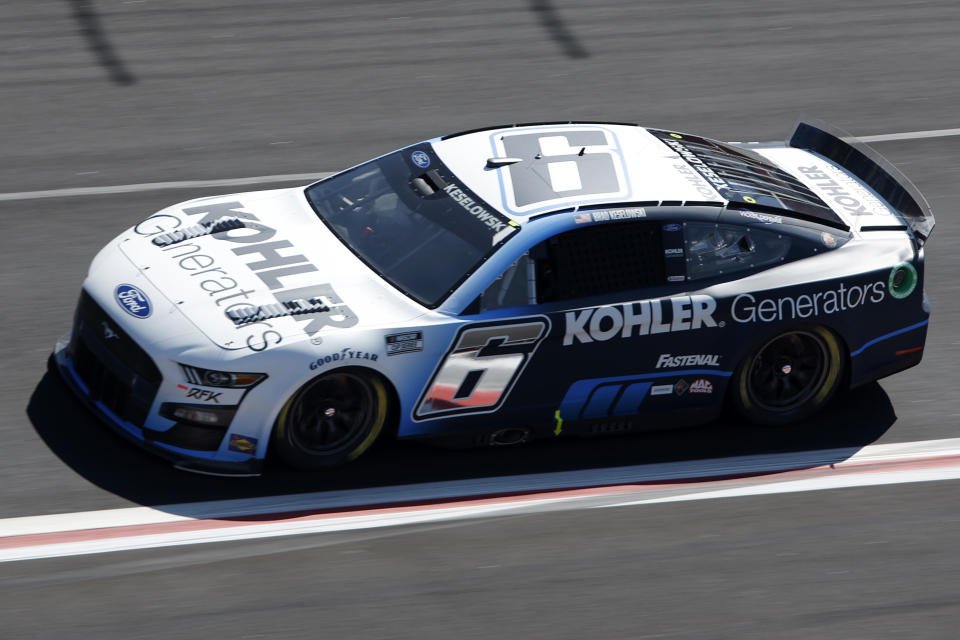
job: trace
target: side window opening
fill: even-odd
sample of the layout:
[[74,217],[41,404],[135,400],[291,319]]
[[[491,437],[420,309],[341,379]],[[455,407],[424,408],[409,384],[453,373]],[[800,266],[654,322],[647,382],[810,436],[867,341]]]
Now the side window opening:
[[536,286],[534,275],[534,264],[527,252],[510,265],[480,296],[480,310],[483,311],[507,307],[528,305],[537,303]]
[[622,224],[604,224],[568,231],[552,238],[534,248],[531,252],[536,278],[536,302],[543,303],[638,289],[651,286],[659,286],[665,282],[664,247],[660,223],[652,220]]
[[759,230],[751,227],[706,223],[685,223],[684,228],[685,254],[687,266],[687,279],[693,280],[729,274],[770,265],[783,260],[791,246],[790,238],[774,231]]

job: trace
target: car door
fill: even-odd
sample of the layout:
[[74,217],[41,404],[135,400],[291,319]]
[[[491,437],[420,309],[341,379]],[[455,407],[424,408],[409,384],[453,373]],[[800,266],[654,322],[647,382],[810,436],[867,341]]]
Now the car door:
[[[720,364],[720,358],[705,345],[691,346],[691,335],[716,326],[716,302],[708,295],[687,294],[681,225],[643,219],[567,229],[534,247],[511,265],[484,291],[471,313],[500,316],[481,327],[500,327],[499,349],[527,350],[524,358],[514,357],[515,375],[510,381],[497,416],[507,423],[550,424],[552,431],[575,428],[578,422],[596,429],[598,422],[615,421],[626,429],[636,427],[636,420],[622,420],[642,413],[649,406],[664,408],[664,402],[648,402],[651,393],[678,398],[695,385],[702,399],[711,383],[696,374]],[[522,336],[539,332],[544,331],[538,340]],[[474,377],[486,375],[476,366]],[[698,367],[673,366],[696,362]]]

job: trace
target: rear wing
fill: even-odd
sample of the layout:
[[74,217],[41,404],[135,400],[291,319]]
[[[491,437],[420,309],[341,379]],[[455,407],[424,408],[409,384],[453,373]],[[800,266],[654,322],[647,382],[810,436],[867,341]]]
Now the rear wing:
[[888,161],[864,144],[848,134],[819,121],[800,121],[788,142],[788,146],[814,152],[838,165],[867,184],[896,211],[911,231],[917,251],[923,246],[933,229],[935,221],[928,203],[913,183]]

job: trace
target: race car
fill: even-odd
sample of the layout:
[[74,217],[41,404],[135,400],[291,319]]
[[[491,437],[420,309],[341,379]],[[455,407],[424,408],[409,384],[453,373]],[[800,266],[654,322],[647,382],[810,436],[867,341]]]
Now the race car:
[[355,459],[381,437],[421,439],[451,446],[508,445],[544,438],[632,432],[710,422],[728,405],[756,424],[781,425],[810,417],[837,393],[914,366],[922,357],[930,310],[923,288],[923,247],[935,224],[930,208],[908,179],[864,144],[820,122],[800,122],[787,143],[726,143],[680,132],[613,123],[563,122],[489,127],[440,137],[395,151],[306,186],[195,199],[158,211],[118,236],[96,255],[82,288],[72,330],[57,343],[55,360],[69,386],[114,430],[187,470],[213,474],[258,475],[269,450],[294,467],[323,470]]

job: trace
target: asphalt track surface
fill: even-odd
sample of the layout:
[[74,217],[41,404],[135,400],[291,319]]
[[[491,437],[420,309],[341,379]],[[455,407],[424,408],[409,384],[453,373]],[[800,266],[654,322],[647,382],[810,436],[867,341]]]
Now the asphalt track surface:
[[[782,139],[800,113],[814,115],[863,136],[957,128],[960,6],[950,2],[570,2],[254,2],[66,0],[0,4],[0,193],[333,171],[410,142],[486,124],[563,119],[633,121],[733,140]],[[526,514],[442,524],[0,564],[0,637],[439,637],[631,638],[956,637],[960,575],[957,480],[618,508]],[[957,436],[958,284],[960,224],[952,207],[960,194],[960,137],[938,137],[879,142],[875,146],[915,181],[933,205],[938,224],[927,250],[927,284],[934,311],[923,364],[844,398],[816,421],[774,433],[729,420],[697,430],[583,442],[552,442],[514,449],[448,452],[410,445],[384,446],[345,470],[313,476],[272,468],[259,480],[230,480],[186,475],[106,434],[46,368],[52,343],[67,329],[85,268],[97,249],[120,230],[170,202],[237,189],[186,189],[0,201],[0,289],[5,330],[0,338],[0,518],[659,462],[948,438]]]

